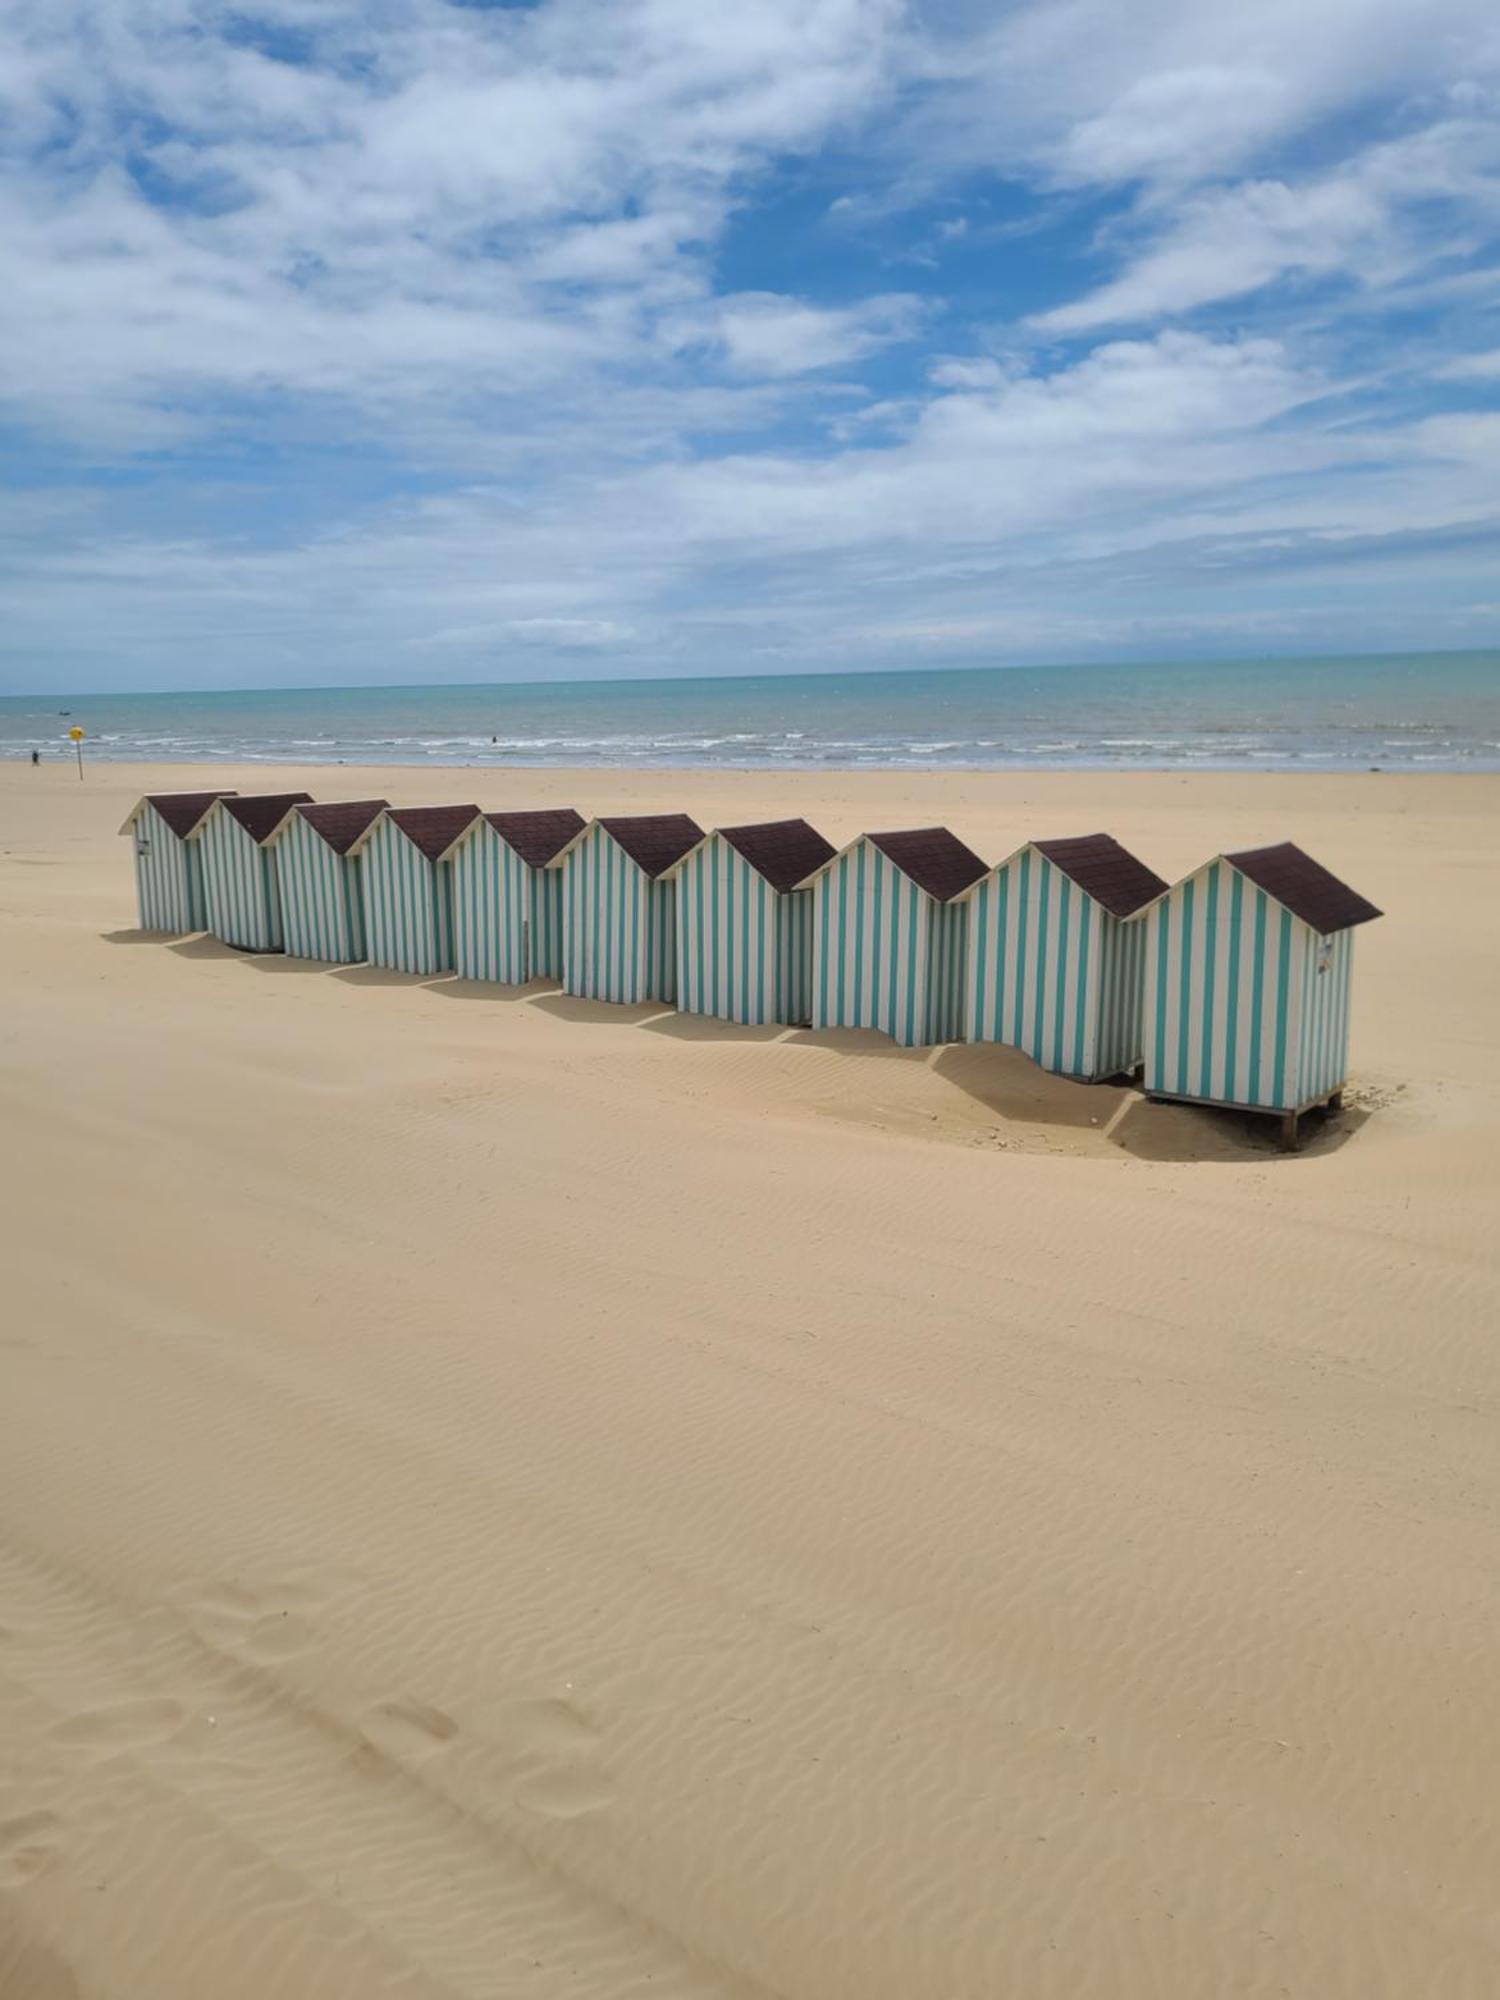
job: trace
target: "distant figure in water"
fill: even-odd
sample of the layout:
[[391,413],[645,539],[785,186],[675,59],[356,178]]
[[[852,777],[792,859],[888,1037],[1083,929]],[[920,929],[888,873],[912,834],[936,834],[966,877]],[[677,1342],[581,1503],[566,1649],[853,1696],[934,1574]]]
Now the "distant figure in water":
[[40,751],[34,748],[31,752],[31,762],[33,767],[38,767],[40,763]]

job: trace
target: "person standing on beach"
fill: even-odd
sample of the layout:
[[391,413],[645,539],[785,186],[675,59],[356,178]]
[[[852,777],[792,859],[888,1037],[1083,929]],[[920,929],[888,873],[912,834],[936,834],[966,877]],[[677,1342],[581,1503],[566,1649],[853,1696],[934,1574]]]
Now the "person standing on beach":
[[40,753],[38,749],[34,748],[31,752],[31,762],[33,767],[38,767],[40,763]]

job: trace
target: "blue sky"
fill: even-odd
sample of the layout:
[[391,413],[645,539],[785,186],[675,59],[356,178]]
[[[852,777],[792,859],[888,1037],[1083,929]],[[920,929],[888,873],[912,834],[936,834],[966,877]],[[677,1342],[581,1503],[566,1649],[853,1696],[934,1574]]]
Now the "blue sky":
[[891,0],[550,0],[527,6],[342,0],[11,0],[0,35],[0,686],[10,691],[526,679],[1495,645],[1500,635],[1500,13],[1491,0],[1262,0],[1243,10],[1170,0],[902,6]]

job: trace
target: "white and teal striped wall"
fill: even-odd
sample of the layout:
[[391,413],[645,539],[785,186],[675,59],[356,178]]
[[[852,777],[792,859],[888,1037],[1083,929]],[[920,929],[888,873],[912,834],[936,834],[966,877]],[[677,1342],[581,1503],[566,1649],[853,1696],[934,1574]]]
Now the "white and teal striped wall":
[[595,824],[586,831],[558,864],[564,880],[564,966],[561,983],[571,995],[630,1005],[652,999],[673,1003],[676,998],[676,884],[651,879],[600,825]]
[[452,855],[454,966],[460,978],[510,985],[524,984],[528,978],[527,933],[533,871],[487,821],[480,819],[473,824]]
[[864,1027],[879,1029],[906,1046],[956,1039],[962,1034],[967,912],[963,903],[938,904],[871,842],[862,839],[831,862],[813,883],[811,1021],[813,1028]]
[[294,810],[269,846],[276,859],[281,900],[284,950],[291,956],[333,963],[358,963],[365,958],[365,928],[361,880],[363,865],[360,855],[341,855]]
[[479,820],[452,855],[454,963],[460,978],[503,984],[523,984],[534,978],[561,978],[563,959],[563,872],[531,867],[487,821]]
[[527,952],[530,978],[562,980],[564,971],[565,941],[564,901],[565,891],[564,871],[546,868],[530,868]]
[[717,831],[690,853],[676,873],[677,1001],[678,1009],[751,1025],[807,1023],[812,907],[812,891],[779,892]]
[[1228,862],[1218,858],[1177,886],[1133,923],[1144,930],[1143,1043],[1146,1093],[1285,1112],[1320,1102],[1344,1084],[1346,1068],[1354,933],[1348,929],[1323,939]]
[[371,964],[430,977],[454,970],[452,864],[431,860],[387,816],[381,816],[360,848],[367,957]]
[[776,1019],[785,1025],[805,1027],[812,1022],[814,892],[800,889],[783,893],[778,897],[777,920],[777,984]]
[[206,928],[223,942],[247,950],[274,951],[282,949],[283,931],[275,852],[260,845],[219,803],[211,808],[192,837],[198,848]]
[[1015,1046],[1046,1070],[1091,1081],[1128,1071],[1140,1060],[1141,970],[1144,942],[1141,927],[1118,920],[1037,849],[1027,847],[985,877],[969,896],[969,957],[965,993],[965,1040]]
[[173,934],[203,930],[206,924],[197,844],[178,835],[149,803],[143,803],[132,828],[140,929]]

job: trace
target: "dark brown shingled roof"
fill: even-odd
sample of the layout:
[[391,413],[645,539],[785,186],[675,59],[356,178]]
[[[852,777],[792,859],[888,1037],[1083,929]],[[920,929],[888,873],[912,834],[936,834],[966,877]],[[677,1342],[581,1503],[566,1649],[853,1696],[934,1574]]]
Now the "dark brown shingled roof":
[[836,851],[830,842],[804,819],[791,819],[718,829],[724,839],[778,892],[787,892],[834,857]]
[[476,805],[457,805],[391,809],[388,816],[429,859],[438,859],[472,820],[479,816],[480,810]]
[[686,814],[661,815],[606,818],[599,822],[622,849],[648,876],[657,877],[685,854],[704,837],[703,830]]
[[228,795],[224,801],[224,809],[258,842],[262,842],[293,806],[312,802],[312,795],[304,791],[284,794],[256,795]]
[[529,867],[545,868],[568,843],[584,830],[587,822],[574,808],[484,814],[485,819]]
[[865,836],[875,845],[919,887],[939,901],[947,902],[987,873],[986,864],[945,826],[874,833]]
[[1099,834],[1033,842],[1035,848],[1115,917],[1125,918],[1166,891],[1169,885],[1108,834]]
[[178,837],[183,837],[192,831],[217,799],[234,796],[233,790],[173,794],[147,795],[147,801]]
[[301,816],[327,843],[336,853],[345,854],[389,803],[386,799],[343,801],[301,805],[297,810]]
[[1381,911],[1289,841],[1273,845],[1224,855],[1224,859],[1322,936],[1381,917]]

